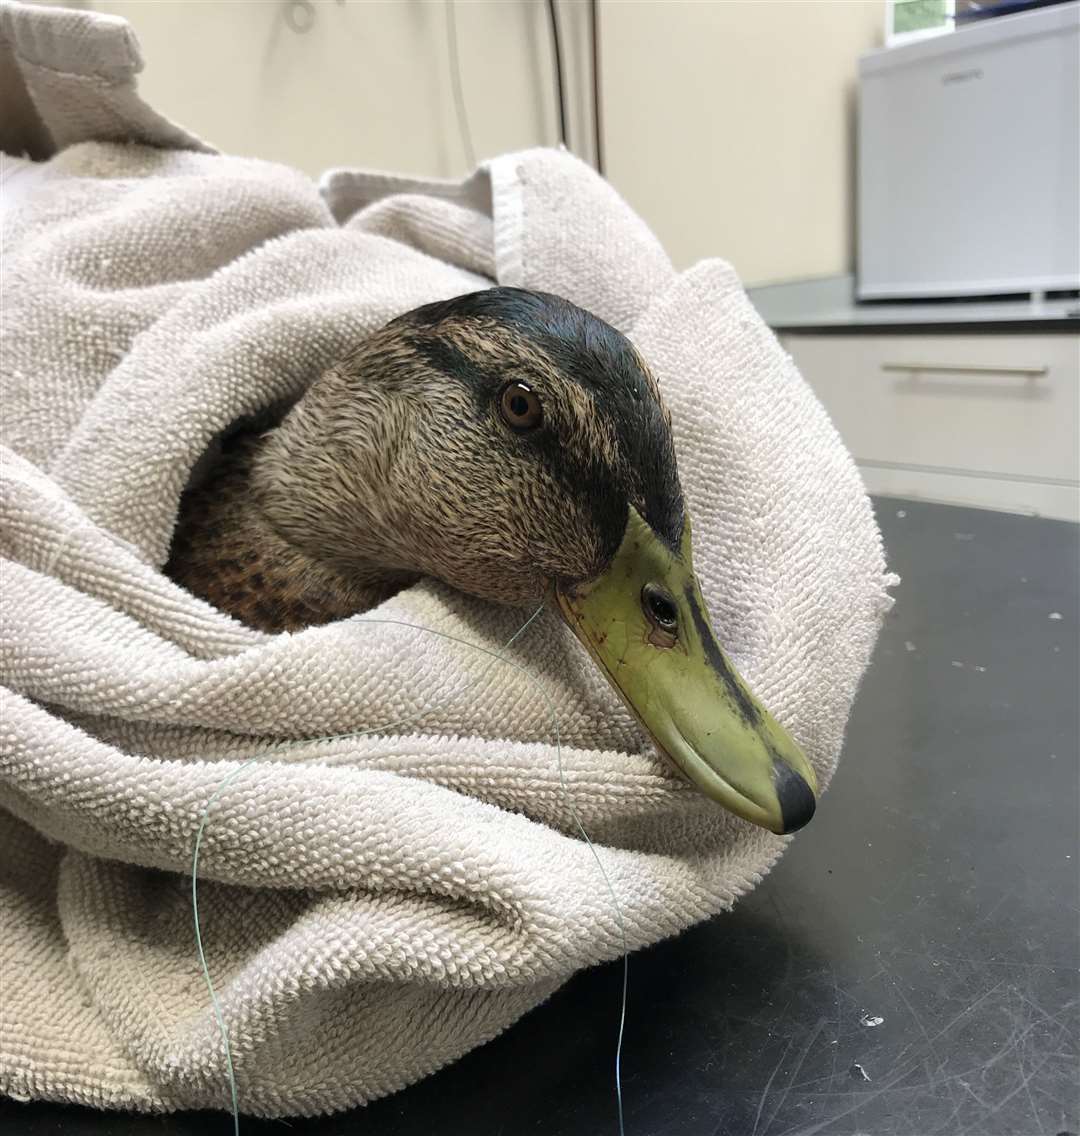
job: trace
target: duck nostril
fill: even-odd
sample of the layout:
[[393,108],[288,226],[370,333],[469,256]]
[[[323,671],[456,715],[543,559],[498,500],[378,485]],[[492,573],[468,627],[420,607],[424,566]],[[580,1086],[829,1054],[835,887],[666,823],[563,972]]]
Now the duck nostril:
[[642,591],[642,602],[643,608],[648,618],[664,631],[674,634],[678,625],[678,610],[673,598],[666,590],[655,584],[646,584]]

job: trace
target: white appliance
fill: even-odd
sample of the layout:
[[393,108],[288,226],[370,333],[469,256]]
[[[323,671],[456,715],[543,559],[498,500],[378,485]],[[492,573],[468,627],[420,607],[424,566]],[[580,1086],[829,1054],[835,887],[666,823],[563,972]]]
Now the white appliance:
[[1070,3],[987,20],[947,35],[870,53],[861,58],[858,140],[858,298],[863,299],[1037,293],[1080,288],[1080,3]]

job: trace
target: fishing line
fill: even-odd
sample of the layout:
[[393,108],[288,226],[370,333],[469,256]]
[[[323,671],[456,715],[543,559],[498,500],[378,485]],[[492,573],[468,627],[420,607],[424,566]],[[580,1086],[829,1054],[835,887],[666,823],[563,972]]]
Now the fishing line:
[[598,0],[590,0],[590,22],[591,32],[590,37],[592,56],[591,70],[593,90],[593,119],[596,168],[601,177],[605,175],[605,167],[603,150],[602,95],[600,33],[600,21],[598,7]]
[[[500,649],[496,651],[445,632],[393,619],[361,619],[359,623],[400,627],[426,633],[467,647],[490,657],[497,663],[510,666],[523,675],[544,700],[552,723],[561,791],[574,824],[591,852],[611,897],[620,935],[623,964],[621,1003],[614,1072],[619,1136],[625,1136],[621,1076],[621,1063],[628,994],[628,950],[624,916],[617,894],[596,848],[585,829],[570,795],[565,776],[557,711],[551,697],[527,668],[502,656],[545,610],[542,603]],[[213,792],[201,814],[194,841],[192,864],[192,911],[198,960],[223,1046],[234,1136],[239,1136],[240,1128],[237,1087],[230,1043],[220,1004],[206,959],[198,908],[198,865],[202,842],[213,806],[227,787],[247,772],[257,762],[270,755],[299,745],[348,740],[409,725],[466,691],[484,676],[479,675],[439,703],[390,724],[347,733],[311,739],[294,739],[272,747],[246,760],[222,779]]]
[[[303,744],[316,744],[365,736],[374,732],[389,730],[413,723],[429,711],[423,710],[384,726],[368,728],[360,731],[311,739],[293,739],[279,744],[251,757],[232,771],[218,784],[202,812],[195,838],[192,863],[192,907],[197,953],[205,982],[208,989],[215,1018],[223,1043],[235,1135],[239,1136],[239,1116],[236,1084],[230,1044],[217,996],[206,961],[198,910],[198,862],[203,838],[212,806],[228,786],[247,772],[257,762],[267,756]],[[500,650],[498,654],[448,634],[396,620],[372,619],[359,621],[364,623],[397,626],[423,631],[469,646],[499,658],[540,614],[543,609],[543,603]],[[479,676],[435,706],[436,710],[479,680]]]

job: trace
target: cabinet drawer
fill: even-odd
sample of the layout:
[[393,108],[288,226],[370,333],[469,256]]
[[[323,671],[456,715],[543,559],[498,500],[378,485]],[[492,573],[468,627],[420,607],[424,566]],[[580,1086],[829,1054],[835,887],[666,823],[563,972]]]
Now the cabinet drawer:
[[1080,335],[792,335],[783,336],[784,345],[829,412],[842,437],[860,465],[916,468],[976,477],[1033,480],[1070,488],[1078,484],[1078,434],[1080,430]]

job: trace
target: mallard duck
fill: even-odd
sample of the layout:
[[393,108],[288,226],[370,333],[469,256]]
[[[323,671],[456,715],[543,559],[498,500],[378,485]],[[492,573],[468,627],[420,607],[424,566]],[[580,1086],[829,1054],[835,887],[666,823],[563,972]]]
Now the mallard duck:
[[167,570],[177,582],[248,624],[269,631],[293,630],[362,612],[424,574],[495,603],[524,606],[546,601],[558,611],[666,757],[700,790],[734,813],[781,834],[806,825],[815,810],[817,780],[801,750],[743,683],[715,638],[692,566],[690,523],[678,477],[670,419],[648,366],[629,341],[605,322],[555,295],[496,287],[419,308],[392,321],[319,376],[274,429],[237,436],[208,482],[184,495]]

